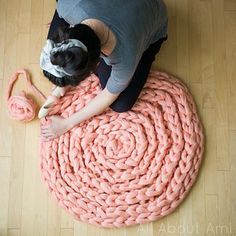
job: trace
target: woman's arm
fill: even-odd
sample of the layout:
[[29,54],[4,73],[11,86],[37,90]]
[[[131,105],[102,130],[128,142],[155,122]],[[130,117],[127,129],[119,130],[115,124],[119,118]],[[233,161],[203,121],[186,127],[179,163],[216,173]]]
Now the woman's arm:
[[88,119],[92,117],[101,113],[108,107],[116,100],[120,93],[116,94],[114,94],[110,93],[107,89],[107,87],[106,87],[95,97],[84,107],[76,113],[75,113],[71,116],[67,118],[67,121],[68,127],[72,128],[83,121]]

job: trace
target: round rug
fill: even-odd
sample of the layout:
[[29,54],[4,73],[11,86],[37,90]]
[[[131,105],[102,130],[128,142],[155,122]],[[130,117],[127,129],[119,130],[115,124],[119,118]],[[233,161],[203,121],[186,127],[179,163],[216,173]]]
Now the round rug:
[[[178,79],[163,72],[151,71],[148,79],[136,103],[130,111],[118,113],[109,108],[104,112],[81,123],[60,137],[48,142],[40,140],[41,173],[49,190],[61,207],[74,216],[78,220],[102,227],[119,227],[154,221],[173,212],[186,196],[196,179],[204,151],[204,141],[203,128],[199,119],[194,101],[186,86]],[[78,111],[100,92],[101,88],[98,77],[92,75],[77,86],[66,93],[55,106],[50,109],[49,115],[55,114],[67,117]],[[45,123],[46,119],[41,119],[41,124]]]

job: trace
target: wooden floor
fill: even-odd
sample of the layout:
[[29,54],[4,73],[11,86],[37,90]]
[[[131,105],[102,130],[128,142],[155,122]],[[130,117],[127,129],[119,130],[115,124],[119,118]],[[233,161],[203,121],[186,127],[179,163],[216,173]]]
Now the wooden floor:
[[[39,123],[38,119],[26,124],[9,120],[6,114],[6,104],[4,92],[10,76],[18,67],[27,67],[32,73],[34,83],[46,93],[50,90],[51,84],[43,77],[39,67],[39,55],[47,34],[47,24],[51,19],[55,5],[55,0],[0,0],[0,94],[1,98],[0,115],[0,236],[13,235],[31,236],[44,235],[52,236],[93,235],[133,235],[137,236],[190,235],[236,235],[236,70],[236,0],[165,0],[168,7],[169,17],[169,39],[163,46],[153,68],[158,68],[176,75],[186,83],[194,97],[198,107],[198,111],[205,128],[206,140],[206,148],[203,165],[196,183],[187,198],[174,213],[156,222],[128,228],[107,230],[98,228],[75,221],[57,206],[52,199],[40,177],[38,149],[39,135]],[[23,89],[29,92],[26,88],[26,83],[22,80],[17,83],[13,94]]]

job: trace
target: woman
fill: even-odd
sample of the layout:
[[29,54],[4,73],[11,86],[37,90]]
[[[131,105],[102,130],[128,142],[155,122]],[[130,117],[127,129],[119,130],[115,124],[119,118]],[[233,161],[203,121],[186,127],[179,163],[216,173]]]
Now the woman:
[[48,118],[52,121],[50,125],[42,127],[42,136],[48,140],[59,136],[81,122],[93,116],[101,113],[108,107],[117,112],[124,112],[130,110],[135,103],[147,79],[152,63],[155,59],[155,55],[159,52],[161,45],[167,38],[167,31],[168,19],[165,3],[161,0],[95,0],[91,1],[81,0],[58,0],[57,7],[49,30],[47,42],[41,54],[40,61],[40,65],[43,70],[45,76],[54,84],[61,87],[76,86],[92,73],[96,73],[99,78],[101,86],[103,90],[82,109],[68,118],[64,119],[58,116],[52,116]]

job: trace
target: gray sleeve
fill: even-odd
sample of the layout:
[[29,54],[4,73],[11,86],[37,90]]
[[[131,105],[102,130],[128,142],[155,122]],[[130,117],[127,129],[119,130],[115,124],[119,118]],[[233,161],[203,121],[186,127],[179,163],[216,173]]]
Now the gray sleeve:
[[132,66],[131,64],[127,65],[120,63],[116,65],[111,66],[113,67],[112,68],[111,74],[107,82],[107,84],[106,86],[109,92],[112,93],[120,93],[126,89],[131,81],[136,67],[135,65]]

